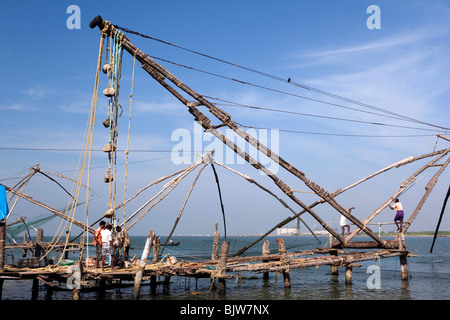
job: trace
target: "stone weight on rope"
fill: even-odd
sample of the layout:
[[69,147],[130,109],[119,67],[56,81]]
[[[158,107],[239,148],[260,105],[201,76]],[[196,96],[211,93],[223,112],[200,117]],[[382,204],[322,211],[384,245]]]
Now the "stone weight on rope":
[[109,172],[105,175],[104,180],[105,183],[109,183],[113,181],[113,175]]
[[107,218],[112,218],[114,214],[114,209],[111,208],[109,209],[104,213],[104,217]]
[[116,150],[116,147],[113,145],[109,143],[107,144],[103,147],[103,152],[111,152]]
[[113,88],[109,86],[109,87],[103,90],[103,94],[107,97],[111,97],[114,96],[115,92],[114,88]]
[[112,65],[110,64],[105,64],[102,68],[103,73],[107,74],[107,73],[111,71],[112,67]]
[[113,123],[113,120],[112,120],[108,118],[104,120],[103,123],[104,127],[106,128],[110,127]]

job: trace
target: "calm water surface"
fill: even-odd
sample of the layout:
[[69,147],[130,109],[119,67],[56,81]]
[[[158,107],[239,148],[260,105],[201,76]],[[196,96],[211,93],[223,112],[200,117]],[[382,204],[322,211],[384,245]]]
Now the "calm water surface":
[[[363,262],[361,268],[353,268],[352,285],[345,285],[345,269],[340,269],[339,277],[332,277],[329,266],[291,270],[291,289],[284,289],[282,275],[277,280],[277,274],[271,272],[269,281],[263,281],[262,274],[250,273],[239,273],[246,278],[239,281],[228,280],[226,296],[219,296],[215,290],[210,291],[210,279],[199,279],[180,277],[171,277],[170,293],[163,293],[163,285],[158,285],[156,295],[152,294],[148,285],[142,287],[140,300],[213,300],[217,299],[236,300],[403,300],[450,300],[450,237],[438,237],[431,255],[429,251],[432,243],[432,237],[406,237],[407,249],[419,256],[408,258],[409,281],[401,281],[399,257]],[[206,260],[210,258],[213,238],[208,236],[174,236],[173,241],[182,241],[178,247],[167,247],[163,255],[169,254],[177,257],[178,261],[185,260]],[[23,281],[9,280],[4,283],[3,300],[30,300],[32,281]],[[132,285],[128,288],[106,290],[105,295],[100,296],[95,292],[82,292],[80,300],[130,300],[132,296]],[[321,244],[313,237],[292,237],[284,237],[289,252],[325,246],[328,238],[320,238]],[[43,285],[38,294],[37,300],[72,300],[71,291],[57,291],[48,296]],[[366,272],[370,265],[377,265],[380,269],[381,280],[379,289],[368,289],[367,281],[371,274]],[[230,254],[234,254],[241,248],[253,242],[257,237],[231,237],[225,239],[230,241]],[[132,243],[131,256],[139,257],[142,252],[146,237],[131,237]],[[260,255],[262,243],[259,243],[245,253],[245,255]],[[277,253],[276,237],[268,237],[272,253]],[[8,251],[16,260],[20,258],[21,252]],[[166,239],[161,236],[161,244]],[[69,258],[77,259],[75,254]],[[93,249],[89,256],[94,256]]]

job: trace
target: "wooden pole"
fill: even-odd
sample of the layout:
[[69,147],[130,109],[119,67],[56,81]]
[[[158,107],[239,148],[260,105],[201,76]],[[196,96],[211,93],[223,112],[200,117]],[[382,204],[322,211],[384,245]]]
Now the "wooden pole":
[[448,165],[450,162],[450,156],[446,161],[425,187],[426,191],[416,208],[406,223],[405,223],[403,228],[401,232],[405,233],[416,217],[433,189],[438,180],[439,177]]
[[405,255],[400,255],[401,274],[401,277],[402,281],[407,281],[408,279],[408,272],[407,259],[407,255],[403,254]]
[[[189,112],[196,117],[196,120],[200,121],[203,127],[211,133],[254,167],[262,171],[287,195],[299,205],[313,216],[326,230],[331,233],[342,243],[345,241],[331,228],[313,211],[296,197],[293,194],[293,190],[279,178],[236,145],[211,125],[211,120],[198,110],[193,103],[188,102],[185,98],[174,89],[164,82],[164,78],[168,79],[178,87],[196,100],[201,104],[206,106],[211,113],[251,144],[259,150],[278,163],[287,170],[292,173],[305,182],[305,184],[351,221],[362,228],[362,224],[354,217],[336,203],[324,189],[304,177],[304,174],[285,161],[254,138],[247,134],[237,126],[228,114],[204,98],[182,82],[167,70],[156,62],[130,42],[130,40],[123,34],[122,41],[122,47],[136,58],[147,72],[164,87],[189,108]],[[99,15],[91,21],[90,26],[92,28],[98,27],[102,30],[106,23]],[[369,230],[364,231],[376,241],[383,245],[383,240],[379,238]],[[114,33],[116,30],[114,26],[109,25],[109,32]]]
[[[6,221],[2,220],[0,222],[0,272],[4,271],[5,263],[5,254],[6,250],[5,250],[6,230]],[[2,298],[2,294],[4,279],[0,279],[0,301]]]
[[[331,272],[332,276],[338,276],[339,274],[339,265],[335,264],[331,265]],[[331,254],[332,256],[336,256],[336,257],[338,256],[337,251],[332,251]]]
[[70,217],[63,212],[59,210],[53,208],[32,198],[31,196],[5,186],[5,189],[22,198],[47,210],[77,226],[93,234],[95,233],[95,229],[89,226],[87,226],[83,223],[75,219]]
[[140,293],[140,289],[144,271],[145,270],[146,262],[152,246],[153,242],[155,238],[155,234],[153,230],[151,230],[148,235],[147,238],[140,262],[140,269],[137,271],[135,279],[133,294],[133,299],[138,299]]
[[[72,290],[72,299],[75,300],[79,300],[80,297],[81,285],[75,285],[73,289]],[[81,262],[80,260],[76,260],[74,264],[78,271],[76,271],[81,277],[82,271],[82,267]],[[81,279],[77,280],[80,281]]]
[[346,285],[350,285],[352,280],[352,267],[350,266],[346,266],[346,276],[345,281]]
[[229,248],[229,241],[223,241],[221,248],[221,249],[218,267],[219,266],[218,274],[219,278],[218,283],[218,290],[219,294],[225,294],[226,290],[226,281],[224,277],[222,277],[226,272],[227,263],[227,259]]
[[[38,228],[36,238],[35,250],[34,255],[35,257],[40,258],[41,254],[41,245],[43,237],[43,230],[42,228]],[[36,300],[38,295],[38,289],[39,281],[37,278],[33,278],[32,287],[32,300]]]
[[159,261],[160,242],[160,236],[156,236],[158,237],[155,237],[154,242],[153,253],[153,257],[152,262],[156,263],[157,262]]
[[163,294],[167,295],[168,294],[170,293],[170,282],[171,276],[165,276],[163,283]]
[[218,259],[218,254],[220,239],[220,234],[218,231],[218,224],[216,221],[215,228],[214,238],[213,245],[211,258],[213,261],[217,261]]
[[276,240],[278,248],[278,251],[281,256],[280,260],[281,264],[282,268],[283,266],[282,272],[284,280],[284,287],[287,288],[291,287],[290,275],[289,266],[289,262],[287,259],[287,255],[286,251],[285,242],[283,238],[277,238]]
[[[270,245],[269,240],[265,240],[263,243],[262,251],[262,255],[265,256],[270,254]],[[263,276],[263,280],[269,280],[269,272],[264,272]],[[263,264],[265,262],[268,262],[268,260],[263,260]]]
[[[399,195],[410,185],[414,182],[416,177],[427,169],[432,166],[440,159],[446,155],[450,149],[445,149],[448,151],[438,155],[438,156],[422,167],[405,180],[400,186],[400,188],[395,192],[393,196],[389,199],[381,206],[371,214],[364,220],[363,219],[363,224],[366,225],[380,213],[384,209],[388,206],[391,201]],[[348,242],[358,234],[361,228],[357,227],[344,239]]]
[[0,221],[0,271],[4,271],[5,263],[5,254],[6,250],[5,250],[6,230],[6,222],[4,221]]

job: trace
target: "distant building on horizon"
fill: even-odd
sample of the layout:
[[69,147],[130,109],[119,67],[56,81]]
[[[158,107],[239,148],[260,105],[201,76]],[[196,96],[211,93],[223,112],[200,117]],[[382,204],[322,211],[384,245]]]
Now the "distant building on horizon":
[[290,227],[289,226],[285,227],[277,228],[276,232],[277,236],[295,235],[300,234],[300,230],[299,227],[295,226]]

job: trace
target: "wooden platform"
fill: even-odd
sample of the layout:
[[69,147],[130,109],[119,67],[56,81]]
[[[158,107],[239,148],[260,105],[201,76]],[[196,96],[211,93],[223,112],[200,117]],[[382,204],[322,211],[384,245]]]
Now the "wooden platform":
[[[224,268],[222,259],[203,261],[182,261],[172,264],[165,262],[146,262],[144,269],[137,264],[130,268],[115,268],[111,270],[107,266],[103,272],[101,268],[89,267],[84,267],[82,262],[81,268],[74,266],[50,266],[38,268],[20,268],[6,265],[4,271],[0,273],[0,280],[36,280],[54,290],[68,290],[67,282],[70,277],[74,277],[76,271],[79,270],[79,286],[76,291],[90,290],[96,287],[105,287],[105,285],[114,285],[125,281],[134,282],[138,271],[142,271],[144,281],[151,281],[158,276],[169,277],[174,276],[202,278],[209,278],[213,281],[216,279],[224,284],[226,279],[232,279],[243,278],[238,273],[246,272],[257,273],[275,272],[283,274],[286,280],[289,274],[290,270],[328,265],[335,268],[346,267],[346,278],[349,270],[351,279],[351,268],[361,266],[358,262],[396,257],[401,257],[406,263],[406,257],[411,254],[407,250],[395,249],[380,249],[363,252],[357,251],[342,250],[335,248],[325,248],[320,248],[286,253],[266,254],[258,256],[238,257],[227,258]],[[285,286],[290,286],[289,281],[285,282]]]

